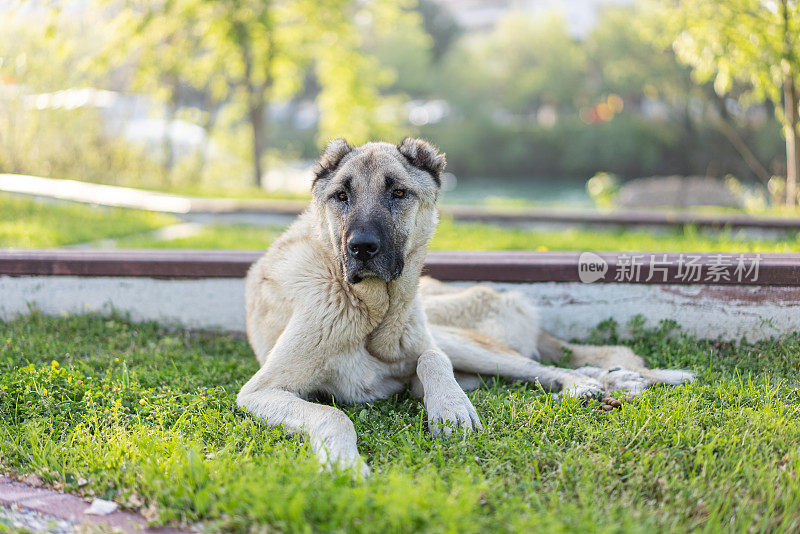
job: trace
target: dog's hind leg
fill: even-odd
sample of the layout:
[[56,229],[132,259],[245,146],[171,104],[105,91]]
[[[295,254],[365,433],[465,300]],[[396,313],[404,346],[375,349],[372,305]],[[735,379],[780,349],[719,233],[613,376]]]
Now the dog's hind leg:
[[[487,286],[474,286],[466,288],[455,288],[434,280],[430,280],[421,286],[425,308],[432,329],[460,330],[464,347],[471,347],[476,339],[480,346],[489,347],[489,354],[513,352],[517,355],[552,363],[567,358],[571,367],[578,367],[577,372],[600,381],[607,390],[621,389],[635,394],[655,383],[675,385],[694,379],[691,372],[680,370],[649,369],[643,359],[624,346],[598,346],[571,344],[558,339],[540,329],[538,312],[528,297],[519,291],[501,292]],[[455,359],[461,354],[476,354],[476,350],[462,349],[459,354],[447,350],[437,337],[439,344],[450,356],[456,370],[462,370]]]
[[598,379],[610,390],[620,389],[634,394],[656,383],[675,385],[691,381],[695,378],[691,371],[671,369],[650,369],[642,358],[636,354],[627,346],[604,346],[575,344],[566,342],[555,337],[542,330],[538,336],[537,348],[542,361],[556,362],[568,357],[570,364],[580,372]]
[[465,288],[452,287],[430,278],[419,288],[423,294],[423,303],[429,324],[460,329],[497,340],[506,347],[526,357],[538,359],[536,351],[536,340],[539,329],[539,319],[537,309],[525,295],[516,291],[498,291],[486,285],[478,285]]
[[538,383],[545,389],[565,395],[583,398],[595,396],[602,392],[602,385],[594,379],[573,370],[543,365],[537,361],[522,355],[500,342],[482,334],[457,328],[431,325],[430,329],[436,343],[450,359],[457,374],[462,376],[463,385],[476,385],[474,381],[466,379],[470,375],[500,376],[511,380]]

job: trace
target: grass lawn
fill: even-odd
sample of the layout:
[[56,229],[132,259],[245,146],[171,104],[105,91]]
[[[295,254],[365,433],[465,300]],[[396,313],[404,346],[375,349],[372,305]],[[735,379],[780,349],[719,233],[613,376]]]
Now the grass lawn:
[[117,243],[117,248],[168,248],[195,249],[264,249],[284,231],[285,227],[278,226],[262,227],[256,227],[248,225],[210,225],[203,228],[200,233],[192,236],[168,240],[155,239],[147,235],[141,235],[120,239]]
[[[800,336],[755,344],[697,340],[666,325],[650,328],[635,323],[631,346],[655,365],[690,368],[698,372],[698,381],[686,387],[652,389],[610,413],[574,400],[556,401],[535,387],[492,381],[487,388],[470,394],[487,430],[479,435],[436,441],[428,434],[421,403],[402,394],[374,404],[344,407],[358,431],[360,449],[374,469],[372,477],[360,483],[345,475],[320,472],[309,448],[236,408],[235,393],[257,366],[245,341],[230,336],[167,331],[154,324],[93,316],[47,318],[35,314],[0,324],[0,466],[4,472],[35,473],[46,483],[76,493],[112,498],[160,523],[187,524],[206,522],[209,530],[275,532],[410,532],[563,531],[638,532],[702,530],[739,532],[800,531],[800,389]],[[613,323],[599,327],[593,341],[617,341]]]
[[[116,246],[120,248],[195,248],[264,249],[284,230],[279,227],[259,227],[240,225],[210,225],[195,236],[171,240],[157,240],[145,234],[155,229],[180,222],[175,216],[127,209],[104,208],[73,204],[44,203],[0,194],[0,247],[45,247],[69,245],[111,238],[118,239]],[[495,225],[455,222],[449,218],[442,218],[430,249],[443,250],[608,250],[723,252],[800,252],[800,233],[792,233],[785,239],[755,239],[737,231],[709,232],[688,227],[657,233],[637,229],[599,230],[588,228],[574,228],[558,231],[512,229]]]
[[0,193],[0,247],[54,247],[81,243],[150,231],[178,221],[170,215],[118,208],[105,208],[63,203],[45,203]]
[[[455,223],[452,219],[443,218],[429,247],[434,250],[528,250],[677,251],[712,252],[800,252],[800,240],[796,233],[784,240],[769,240],[749,238],[738,232],[708,232],[687,227],[657,234],[643,230],[597,230],[573,228],[561,231],[522,230],[478,223]],[[145,235],[121,240],[117,245],[122,248],[202,248],[265,249],[283,229],[279,227],[262,228],[249,226],[210,225],[195,236],[173,240],[155,240]]]

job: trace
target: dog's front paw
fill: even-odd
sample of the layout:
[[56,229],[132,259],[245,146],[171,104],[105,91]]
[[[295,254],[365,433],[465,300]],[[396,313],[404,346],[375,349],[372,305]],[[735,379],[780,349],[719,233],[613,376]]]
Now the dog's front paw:
[[450,436],[454,428],[459,428],[467,432],[483,430],[482,424],[470,400],[460,388],[454,388],[452,391],[428,395],[424,399],[426,410],[428,414],[429,430],[434,437],[441,435]]
[[342,443],[335,440],[327,440],[325,444],[320,447],[317,452],[317,456],[321,464],[323,470],[330,471],[339,470],[348,471],[359,477],[365,478],[370,475],[370,469],[358,452],[357,448],[347,443]]
[[560,380],[562,388],[558,395],[562,397],[572,397],[586,400],[600,396],[603,392],[603,387],[601,383],[595,379],[590,377],[581,375],[576,373]]

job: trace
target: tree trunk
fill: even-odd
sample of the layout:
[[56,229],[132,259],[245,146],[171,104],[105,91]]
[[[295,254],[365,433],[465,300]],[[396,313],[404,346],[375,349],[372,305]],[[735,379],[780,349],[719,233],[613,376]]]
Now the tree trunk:
[[726,138],[731,144],[751,170],[765,185],[769,183],[771,176],[769,172],[761,163],[755,155],[750,149],[738,131],[728,122],[721,116],[716,122],[716,127]]
[[798,137],[798,92],[794,78],[789,74],[784,83],[784,103],[785,125],[787,168],[786,194],[787,206],[792,208],[797,205],[798,185],[798,174],[800,171],[800,140]]
[[175,161],[175,157],[171,132],[172,124],[176,117],[179,103],[179,85],[176,77],[170,76],[168,83],[170,87],[170,96],[165,105],[165,109],[163,129],[161,142],[162,146],[162,160],[163,186],[169,186],[171,181],[171,176]]
[[261,188],[262,184],[263,174],[266,170],[262,168],[262,157],[266,144],[265,139],[266,133],[264,112],[265,108],[263,100],[252,94],[249,109],[249,118],[252,129],[253,151],[254,177],[254,183],[255,187]]
[[191,174],[194,178],[195,183],[202,182],[203,173],[208,162],[211,145],[211,139],[215,126],[218,114],[218,105],[211,96],[210,88],[206,87],[204,91],[204,97],[203,110],[207,112],[201,126],[205,134],[201,144],[200,148],[195,155],[194,168]]
[[[265,118],[266,100],[266,91],[269,86],[270,78],[258,85],[254,80],[254,60],[252,54],[250,39],[246,28],[240,23],[236,23],[234,27],[238,35],[244,70],[243,82],[246,92],[248,111],[248,119],[251,124],[253,156],[253,183],[255,187],[262,188],[262,180],[265,170],[262,166],[262,157],[266,147],[266,122]],[[264,67],[269,71],[271,63],[272,46],[270,42],[270,54]],[[273,32],[268,32],[271,40]]]
[[798,173],[800,165],[800,147],[798,143],[798,94],[795,77],[796,70],[793,66],[795,34],[790,27],[790,13],[788,0],[781,0],[780,4],[783,21],[783,59],[785,71],[783,87],[784,111],[784,126],[786,141],[787,171],[786,190],[786,205],[790,208],[795,208],[797,204],[798,184]]

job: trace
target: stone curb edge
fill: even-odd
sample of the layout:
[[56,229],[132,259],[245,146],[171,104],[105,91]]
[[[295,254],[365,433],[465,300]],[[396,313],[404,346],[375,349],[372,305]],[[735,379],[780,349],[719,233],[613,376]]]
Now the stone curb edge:
[[33,487],[4,476],[0,475],[0,506],[10,506],[15,505],[21,508],[34,511],[79,524],[92,525],[110,530],[112,529],[126,533],[161,534],[182,534],[184,531],[168,527],[148,527],[145,519],[138,514],[119,510],[104,516],[89,515],[84,513],[91,504],[72,494],[58,492],[50,489]]

